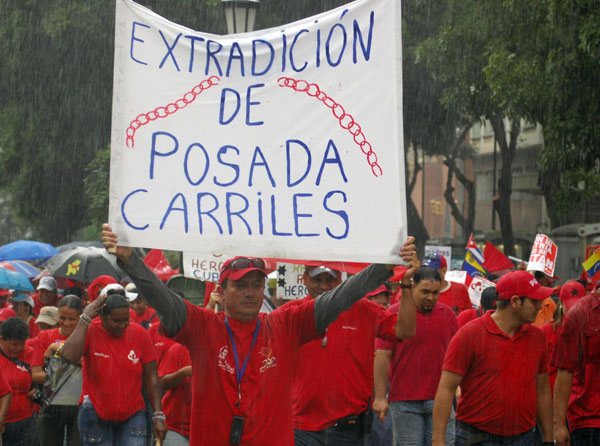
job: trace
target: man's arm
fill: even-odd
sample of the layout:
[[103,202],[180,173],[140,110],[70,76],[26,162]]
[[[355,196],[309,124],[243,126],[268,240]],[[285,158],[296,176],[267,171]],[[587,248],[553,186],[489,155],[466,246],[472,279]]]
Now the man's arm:
[[375,352],[374,369],[374,394],[373,409],[379,420],[383,423],[389,410],[389,403],[387,397],[387,387],[389,368],[393,351],[377,349]]
[[416,252],[412,252],[408,270],[405,273],[401,281],[402,291],[395,330],[396,339],[407,339],[414,336],[416,332],[416,306],[413,295],[412,288],[412,279],[417,270],[421,266],[417,257]]
[[445,446],[445,441],[446,427],[451,413],[453,401],[456,390],[463,378],[462,376],[455,373],[443,370],[434,401],[433,416],[433,437],[432,446]]
[[184,325],[187,318],[187,307],[184,300],[172,290],[167,287],[143,262],[133,251],[134,248],[118,246],[118,238],[109,224],[102,224],[102,241],[106,249],[117,256],[119,265],[131,278],[139,291],[146,299],[149,305],[155,309],[166,333],[172,336],[176,335]]
[[[351,277],[333,289],[324,293],[316,299],[314,305],[315,325],[319,334],[324,334],[328,326],[337,319],[338,315],[349,308],[366,294],[379,286],[392,275],[393,265],[372,264],[357,274]],[[415,252],[414,237],[409,237],[407,241],[404,245],[400,253],[401,257],[407,262],[411,261]]]
[[157,412],[162,413],[162,409],[161,400],[162,394],[159,387],[157,375],[157,368],[156,361],[152,361],[142,365],[143,379],[146,391],[155,415],[153,415],[154,432],[157,439],[162,443],[164,440],[168,429],[165,420],[156,417]]
[[174,372],[169,374],[166,374],[158,379],[161,390],[165,392],[172,389],[176,387],[186,378],[192,376],[192,366],[185,366]]
[[537,404],[537,419],[540,426],[544,442],[549,442],[553,441],[552,410],[552,398],[549,383],[548,372],[536,375],[536,382]]
[[556,441],[557,446],[570,446],[570,435],[567,426],[567,420],[566,416],[567,412],[568,404],[571,392],[573,375],[571,371],[559,368],[557,374],[554,386],[554,438]]

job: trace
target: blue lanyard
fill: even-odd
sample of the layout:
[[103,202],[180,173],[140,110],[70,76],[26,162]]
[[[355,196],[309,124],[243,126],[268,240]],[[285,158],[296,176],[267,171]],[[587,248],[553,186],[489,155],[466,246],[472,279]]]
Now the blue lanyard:
[[227,330],[232,346],[233,353],[235,364],[237,380],[238,388],[238,401],[235,405],[239,407],[241,400],[241,381],[243,376],[251,353],[255,345],[260,327],[260,318],[257,318],[257,322],[256,324],[250,349],[247,355],[241,368],[240,369],[239,363],[239,359],[236,346],[233,335],[230,325],[228,321],[228,317],[226,315],[225,319],[225,323]]

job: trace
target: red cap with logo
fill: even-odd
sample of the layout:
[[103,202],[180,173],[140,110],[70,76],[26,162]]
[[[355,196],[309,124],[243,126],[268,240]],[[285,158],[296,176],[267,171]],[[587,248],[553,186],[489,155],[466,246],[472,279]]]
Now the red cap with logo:
[[496,288],[499,299],[510,299],[514,296],[523,297],[527,297],[536,300],[543,300],[550,296],[554,292],[554,288],[545,287],[541,286],[533,276],[526,271],[517,270],[509,272],[499,279]]
[[581,283],[577,281],[569,281],[562,286],[560,293],[560,299],[564,304],[567,309],[569,309],[576,304],[579,299],[587,294],[585,287]]
[[220,272],[219,284],[222,285],[225,279],[232,280],[239,280],[247,274],[253,271],[260,271],[266,278],[267,274],[265,270],[266,265],[263,259],[257,258],[249,258],[241,256],[237,256],[224,262]]

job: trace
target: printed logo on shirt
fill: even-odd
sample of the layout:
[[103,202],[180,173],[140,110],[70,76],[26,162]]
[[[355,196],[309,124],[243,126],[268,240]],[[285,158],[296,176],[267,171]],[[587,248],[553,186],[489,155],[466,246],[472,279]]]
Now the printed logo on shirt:
[[98,352],[94,352],[94,355],[97,356],[104,358],[110,358],[110,356],[103,353]]
[[228,363],[226,358],[227,358],[229,351],[227,346],[223,346],[219,351],[218,356],[218,367],[231,374],[234,374],[235,371],[233,367]]
[[262,364],[259,370],[261,374],[266,370],[277,365],[276,358],[273,354],[273,350],[271,349],[270,340],[268,346],[261,348],[260,353],[265,359],[263,359]]
[[25,372],[29,372],[27,368],[21,365],[16,365],[16,368],[21,371]]
[[348,326],[344,325],[346,326],[342,326],[342,329],[353,330],[357,330],[357,327],[352,326]]
[[136,356],[136,354],[134,350],[131,350],[128,356],[128,360],[129,359],[134,363],[132,364],[136,364],[138,363],[140,359]]

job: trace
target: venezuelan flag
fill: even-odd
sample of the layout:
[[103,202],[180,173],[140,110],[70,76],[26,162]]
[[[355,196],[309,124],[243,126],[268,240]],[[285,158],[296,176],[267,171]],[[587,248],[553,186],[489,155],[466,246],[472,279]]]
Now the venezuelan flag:
[[484,257],[482,253],[477,246],[473,239],[472,234],[471,234],[468,241],[466,248],[466,253],[465,258],[462,269],[467,272],[469,276],[473,277],[477,276],[486,277],[488,273],[486,269],[483,267]]
[[590,279],[594,282],[600,279],[600,249],[593,254],[584,262],[583,261],[583,266]]

